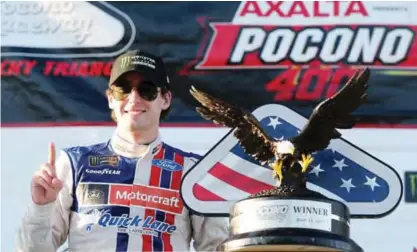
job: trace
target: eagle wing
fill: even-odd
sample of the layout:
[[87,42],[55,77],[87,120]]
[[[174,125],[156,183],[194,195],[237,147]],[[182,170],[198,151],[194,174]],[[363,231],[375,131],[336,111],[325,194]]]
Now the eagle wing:
[[331,97],[325,100],[315,107],[310,117],[308,122],[299,134],[290,140],[294,145],[296,150],[300,153],[304,153],[306,154],[325,149],[329,145],[331,140],[338,138],[342,135],[335,128],[346,129],[352,128],[355,124],[355,119],[351,114],[353,111],[366,101],[367,96],[366,92],[367,88],[367,84],[370,74],[369,69],[367,68],[360,72],[359,69],[341,90]]
[[253,157],[263,165],[273,158],[275,157],[276,145],[276,141],[265,132],[257,119],[250,113],[248,113],[237,107],[227,103],[219,99],[213,97],[203,92],[196,89],[192,86],[190,90],[191,94],[202,106],[196,108],[196,110],[201,116],[207,120],[210,120],[217,124],[232,128],[236,128],[233,135],[238,139],[239,143],[247,154]]

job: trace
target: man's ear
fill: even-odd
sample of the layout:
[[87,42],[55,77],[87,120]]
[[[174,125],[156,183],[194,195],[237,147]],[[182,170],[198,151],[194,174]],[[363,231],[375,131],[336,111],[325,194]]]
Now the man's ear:
[[115,100],[113,96],[110,92],[107,92],[108,105],[110,109],[114,109],[115,105]]
[[162,108],[163,110],[167,109],[170,105],[172,97],[172,95],[171,91],[168,91],[168,92],[162,95],[163,101]]

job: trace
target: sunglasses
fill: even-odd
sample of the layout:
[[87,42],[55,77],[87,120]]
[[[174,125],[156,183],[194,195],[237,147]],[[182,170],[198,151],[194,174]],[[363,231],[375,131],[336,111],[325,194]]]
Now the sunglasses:
[[156,85],[151,82],[147,81],[142,82],[138,85],[132,86],[132,84],[128,81],[121,80],[116,83],[116,84],[112,86],[113,95],[115,99],[119,101],[123,100],[127,98],[131,92],[133,88],[136,90],[141,98],[147,101],[152,101],[156,99],[158,95],[159,91]]

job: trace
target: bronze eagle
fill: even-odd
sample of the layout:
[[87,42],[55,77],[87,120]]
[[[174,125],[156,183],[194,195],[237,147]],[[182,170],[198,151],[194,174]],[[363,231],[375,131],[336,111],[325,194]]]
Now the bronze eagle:
[[236,106],[227,103],[208,94],[191,87],[190,94],[203,106],[199,106],[195,109],[202,117],[215,123],[228,127],[235,128],[234,135],[246,153],[264,165],[268,162],[271,167],[275,171],[279,181],[283,180],[287,173],[291,172],[294,177],[294,173],[298,173],[297,177],[306,171],[313,159],[311,155],[314,152],[326,149],[332,139],[341,138],[341,134],[335,129],[347,129],[352,128],[355,124],[355,118],[350,114],[366,101],[367,95],[368,80],[370,75],[369,68],[363,70],[358,70],[349,80],[344,87],[332,96],[318,104],[314,109],[307,123],[298,135],[287,140],[275,140],[265,132],[260,123],[253,115]]

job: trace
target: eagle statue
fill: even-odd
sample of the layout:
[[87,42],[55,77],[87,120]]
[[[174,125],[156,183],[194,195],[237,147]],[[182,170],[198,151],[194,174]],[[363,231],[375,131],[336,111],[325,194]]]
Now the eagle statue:
[[[257,119],[251,114],[236,106],[227,103],[191,86],[190,93],[202,106],[197,106],[196,111],[204,118],[218,124],[235,129],[233,133],[246,154],[250,155],[262,165],[268,164],[273,169],[273,176],[277,181],[279,192],[270,191],[266,194],[289,194],[295,191],[306,190],[306,179],[304,175],[313,161],[312,154],[327,148],[331,140],[342,137],[336,129],[351,129],[357,122],[351,113],[367,100],[367,83],[370,75],[369,68],[357,71],[337,93],[318,104],[314,109],[308,121],[299,134],[287,140],[276,140],[266,133]],[[259,193],[265,195],[265,192]]]

